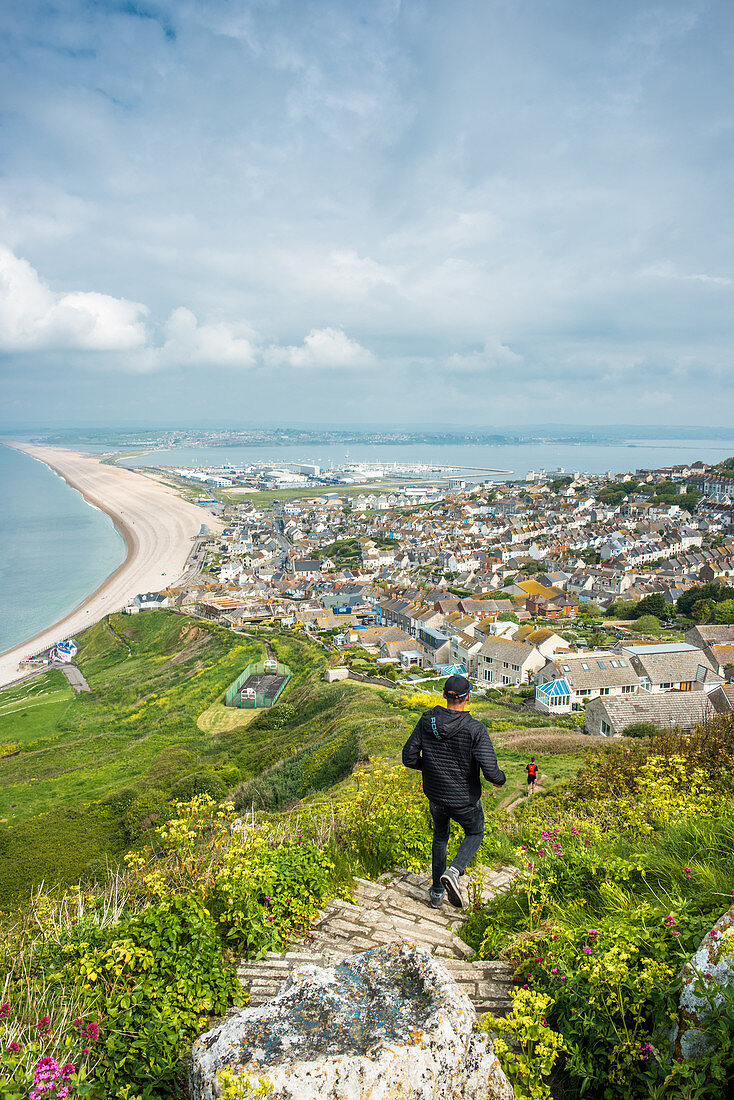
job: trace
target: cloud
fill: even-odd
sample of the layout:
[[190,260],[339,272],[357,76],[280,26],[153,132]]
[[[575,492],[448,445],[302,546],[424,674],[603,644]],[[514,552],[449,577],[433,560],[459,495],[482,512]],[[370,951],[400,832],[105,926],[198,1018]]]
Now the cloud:
[[446,363],[447,368],[452,371],[481,372],[499,371],[517,368],[523,363],[523,357],[503,343],[487,341],[482,348],[465,354],[455,353],[449,356]]
[[0,246],[0,349],[6,351],[71,350],[85,352],[126,351],[144,346],[148,335],[145,320],[149,310],[142,304],[96,292],[78,291],[63,294],[52,291],[29,263],[6,248]]
[[200,324],[192,311],[184,307],[178,307],[170,315],[165,326],[165,341],[163,345],[150,351],[151,367],[161,367],[196,364],[242,368],[253,367],[256,362],[256,349],[249,326],[239,326],[246,331],[238,331],[233,325],[223,322],[212,324]]
[[302,345],[294,346],[272,346],[265,351],[264,358],[269,365],[288,365],[296,368],[317,369],[355,369],[368,368],[376,365],[372,353],[350,338],[339,328],[327,327],[322,329],[312,329],[305,338]]
[[689,274],[678,272],[670,262],[660,262],[647,266],[640,275],[686,282],[696,282],[721,286],[732,286],[732,278],[702,273],[693,273]]

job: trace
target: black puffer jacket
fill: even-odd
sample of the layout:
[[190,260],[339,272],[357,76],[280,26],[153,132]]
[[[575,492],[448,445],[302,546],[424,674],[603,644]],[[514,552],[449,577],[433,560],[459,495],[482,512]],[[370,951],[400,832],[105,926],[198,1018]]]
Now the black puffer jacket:
[[430,800],[452,808],[462,808],[476,803],[481,795],[480,767],[487,781],[499,786],[505,783],[506,777],[499,767],[491,741],[484,725],[465,711],[453,711],[437,705],[422,715],[403,749],[402,762],[407,767],[423,771],[423,791]]

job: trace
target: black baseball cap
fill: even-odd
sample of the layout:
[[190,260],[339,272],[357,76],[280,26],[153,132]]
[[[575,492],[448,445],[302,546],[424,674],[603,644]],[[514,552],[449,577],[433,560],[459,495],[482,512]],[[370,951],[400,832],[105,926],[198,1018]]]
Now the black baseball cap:
[[471,691],[471,685],[467,678],[461,675],[452,675],[446,681],[444,689],[444,693],[446,697],[454,700],[459,700],[465,698]]

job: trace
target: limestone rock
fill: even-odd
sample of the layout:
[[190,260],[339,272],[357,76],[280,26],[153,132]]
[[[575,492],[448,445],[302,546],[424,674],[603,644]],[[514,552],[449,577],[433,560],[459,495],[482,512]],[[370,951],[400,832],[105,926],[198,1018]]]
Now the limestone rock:
[[723,989],[734,986],[734,906],[731,907],[704,937],[697,951],[685,965],[681,974],[682,983],[679,998],[679,1018],[671,1033],[671,1042],[674,1056],[689,1058],[698,1057],[708,1049],[709,1041],[706,1031],[706,1022],[711,1012],[711,997],[715,1006],[720,1005],[724,1000]]
[[198,1038],[193,1047],[190,1086],[192,1100],[214,1100],[221,1094],[216,1072],[225,1068],[254,1082],[261,1078],[272,1084],[276,1100],[457,1100],[512,1100],[513,1091],[493,1051],[489,1038],[476,1030],[476,1017],[471,1003],[441,964],[416,945],[404,942],[373,949],[330,968],[305,964],[295,969],[277,997],[257,1008],[246,1008]]

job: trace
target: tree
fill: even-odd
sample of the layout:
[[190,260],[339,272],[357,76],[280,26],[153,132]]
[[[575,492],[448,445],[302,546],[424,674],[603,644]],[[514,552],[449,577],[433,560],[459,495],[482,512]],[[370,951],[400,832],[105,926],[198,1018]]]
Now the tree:
[[510,611],[504,611],[499,613],[497,617],[497,621],[510,621],[515,623],[519,625],[520,621],[518,617],[514,612]]
[[700,599],[695,603],[691,609],[690,614],[694,621],[700,625],[707,623],[711,620],[717,605],[713,599]]
[[717,604],[714,613],[714,621],[718,624],[734,624],[734,599],[728,599]]
[[680,596],[677,602],[677,609],[679,614],[689,616],[694,605],[700,600],[710,599],[717,603],[734,597],[734,587],[723,585],[719,582],[710,582],[705,584],[694,586]]
[[662,594],[657,592],[644,597],[636,606],[634,617],[638,619],[647,615],[652,615],[658,618],[668,618],[669,612],[669,608]]
[[609,606],[607,612],[607,617],[624,620],[629,620],[635,618],[635,612],[637,605],[634,601],[630,601],[619,599]]
[[635,621],[635,625],[630,628],[636,633],[655,636],[659,636],[660,632],[660,622],[658,618],[652,615],[644,615]]

